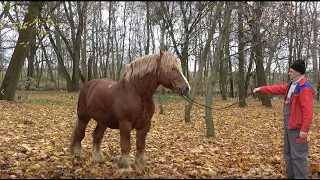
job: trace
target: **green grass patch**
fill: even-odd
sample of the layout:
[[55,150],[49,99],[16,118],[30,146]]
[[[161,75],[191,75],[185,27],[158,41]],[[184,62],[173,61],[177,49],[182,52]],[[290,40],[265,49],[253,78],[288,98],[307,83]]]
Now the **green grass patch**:
[[66,105],[67,103],[62,101],[51,99],[29,99],[25,101],[25,103],[30,104],[46,105]]
[[314,101],[314,108],[320,108],[320,101]]
[[165,103],[168,102],[179,102],[184,101],[184,97],[183,99],[181,96],[173,94],[168,94],[166,93],[164,94],[157,93],[153,95],[154,101],[159,103],[161,98],[161,101]]

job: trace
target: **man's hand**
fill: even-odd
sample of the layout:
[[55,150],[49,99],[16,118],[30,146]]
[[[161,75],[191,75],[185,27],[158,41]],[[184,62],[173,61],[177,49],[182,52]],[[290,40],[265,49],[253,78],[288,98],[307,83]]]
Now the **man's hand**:
[[299,134],[300,138],[305,138],[309,135],[308,134],[307,132],[300,131],[300,136]]
[[258,87],[254,89],[253,92],[254,93],[256,93],[260,91],[260,87]]

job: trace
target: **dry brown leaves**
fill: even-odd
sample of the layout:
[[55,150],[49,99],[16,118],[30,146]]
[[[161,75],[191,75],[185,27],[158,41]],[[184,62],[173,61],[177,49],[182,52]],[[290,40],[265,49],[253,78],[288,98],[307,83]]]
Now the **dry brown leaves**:
[[[272,100],[273,108],[262,107],[260,102],[253,99],[247,101],[248,107],[240,108],[234,106],[219,112],[214,112],[215,130],[216,138],[207,138],[205,134],[206,130],[204,109],[194,106],[192,110],[191,118],[192,122],[185,124],[184,119],[184,102],[164,104],[165,114],[160,115],[157,107],[153,117],[151,130],[147,137],[147,161],[148,167],[144,169],[138,169],[130,173],[119,174],[116,167],[116,156],[120,155],[119,138],[118,130],[106,130],[102,145],[103,151],[107,158],[106,163],[96,164],[91,161],[92,133],[95,126],[95,121],[90,121],[82,144],[84,160],[70,159],[68,151],[69,141],[76,114],[77,93],[49,92],[33,92],[28,94],[28,100],[36,103],[12,102],[0,101],[0,178],[285,178],[285,170],[283,156],[283,129],[282,100]],[[315,114],[309,137],[309,178],[319,178],[320,170],[320,136],[319,109],[315,109]],[[223,107],[237,101],[232,99],[225,101],[214,101],[215,108]],[[135,152],[135,134],[133,130],[131,157]]]

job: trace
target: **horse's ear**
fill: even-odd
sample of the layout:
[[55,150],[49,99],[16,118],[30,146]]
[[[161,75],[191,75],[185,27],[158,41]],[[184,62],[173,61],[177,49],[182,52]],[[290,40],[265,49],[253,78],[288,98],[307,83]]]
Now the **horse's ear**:
[[130,68],[130,64],[127,64],[126,67],[126,72],[129,72]]
[[161,48],[160,50],[160,58],[162,58],[163,54],[163,50]]

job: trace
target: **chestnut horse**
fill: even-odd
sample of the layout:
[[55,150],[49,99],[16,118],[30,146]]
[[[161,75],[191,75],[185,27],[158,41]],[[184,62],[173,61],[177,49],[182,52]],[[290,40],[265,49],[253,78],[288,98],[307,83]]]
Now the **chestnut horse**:
[[126,72],[123,78],[117,82],[110,79],[96,79],[88,81],[81,89],[78,100],[77,115],[77,119],[74,126],[71,138],[70,147],[70,155],[77,157],[81,157],[81,142],[85,135],[85,130],[87,125],[91,118],[95,120],[97,124],[93,134],[93,139],[92,160],[95,162],[103,162],[106,160],[101,150],[101,144],[104,133],[107,127],[120,130],[120,141],[121,155],[117,165],[120,170],[132,170],[129,160],[129,155],[131,147],[130,139],[132,130],[136,129],[136,151],[134,165],[146,167],[145,148],[146,135],[149,131],[151,123],[151,119],[155,110],[153,96],[159,85],[161,85],[181,95],[187,94],[190,89],[190,85],[182,73],[180,61],[173,55],[166,51],[160,51],[160,54],[145,55],[136,59],[126,66]]

